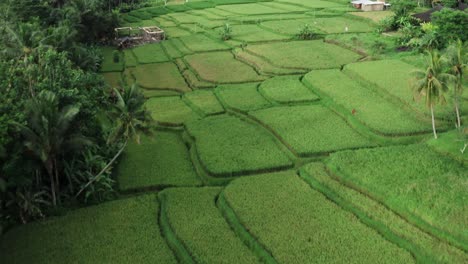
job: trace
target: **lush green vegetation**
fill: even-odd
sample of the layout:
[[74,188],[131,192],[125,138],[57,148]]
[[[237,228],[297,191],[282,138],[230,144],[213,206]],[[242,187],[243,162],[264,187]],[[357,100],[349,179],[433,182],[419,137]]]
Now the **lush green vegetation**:
[[[421,23],[411,14],[428,10],[428,1],[392,0],[392,11],[359,12],[345,0],[108,0],[21,0],[0,2],[0,152],[0,255],[9,263],[115,262],[120,263],[253,263],[468,263],[466,221],[466,168],[468,105],[466,92],[466,39],[463,33],[467,13],[453,10],[455,0],[443,0],[444,10],[433,14],[431,23]],[[160,26],[167,35],[159,43],[134,43],[115,48],[114,31],[114,27]]]
[[148,194],[131,198],[113,201],[100,205],[76,210],[64,216],[51,218],[45,221],[19,227],[4,235],[0,243],[0,250],[3,260],[7,263],[55,263],[80,261],[85,262],[106,262],[121,263],[137,261],[142,262],[154,262],[177,263],[175,258],[159,232],[157,217],[159,206],[155,194]]
[[231,229],[216,206],[215,201],[216,197],[223,188],[211,187],[203,188],[176,188],[164,190],[160,195],[165,206],[165,213],[169,221],[172,228],[179,239],[183,242],[193,259],[198,263],[258,263],[256,257],[242,242]]
[[361,223],[356,217],[328,200],[320,193],[312,189],[297,176],[291,173],[281,173],[283,174],[267,175],[241,178],[233,182],[222,192],[229,206],[233,209],[240,221],[249,231],[273,256],[279,263],[330,263],[335,262],[362,263],[410,263],[414,261],[411,255],[407,252],[385,240],[375,231]]
[[124,191],[139,189],[159,188],[167,186],[196,186],[202,184],[193,168],[187,148],[182,140],[181,136],[176,133],[159,131],[151,137],[145,137],[140,144],[130,144],[122,158],[119,162],[118,171],[119,188]]
[[327,164],[335,174],[348,184],[374,197],[402,215],[415,224],[435,235],[454,243],[462,248],[466,248],[467,231],[465,227],[466,212],[465,207],[466,193],[463,188],[467,177],[466,168],[455,161],[437,153],[423,145],[412,145],[410,146],[398,146],[367,150],[347,151],[332,154]]
[[[213,117],[209,117],[197,122],[191,122],[187,124],[187,129],[191,136],[195,137],[195,143],[201,162],[208,172],[214,175],[221,176],[241,175],[258,171],[272,170],[291,166],[292,164],[287,155],[276,145],[277,143],[267,132],[238,118],[229,116],[217,116]],[[228,130],[221,129],[228,127]]]
[[320,154],[350,148],[357,148],[373,146],[373,143],[356,132],[352,128],[347,125],[345,121],[331,111],[319,105],[311,106],[295,106],[275,107],[249,113],[273,130],[293,149],[300,155],[306,156],[313,154]]

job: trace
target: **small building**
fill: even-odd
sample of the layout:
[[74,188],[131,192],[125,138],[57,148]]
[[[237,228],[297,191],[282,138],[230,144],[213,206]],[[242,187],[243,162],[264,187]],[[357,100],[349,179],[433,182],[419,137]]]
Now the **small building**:
[[360,9],[363,11],[382,11],[389,7],[391,5],[381,1],[360,0],[354,0],[356,1],[352,1],[351,3],[355,8]]

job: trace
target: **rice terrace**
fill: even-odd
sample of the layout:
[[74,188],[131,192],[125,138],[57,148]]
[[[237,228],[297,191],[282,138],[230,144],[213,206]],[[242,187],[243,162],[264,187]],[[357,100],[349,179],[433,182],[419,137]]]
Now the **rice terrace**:
[[[86,156],[87,144],[80,153],[86,162],[66,162],[66,153],[50,168],[45,158],[33,158],[35,151],[17,151],[36,161],[34,175],[43,174],[44,190],[29,197],[18,192],[32,187],[13,189],[11,177],[0,176],[0,190],[4,189],[2,211],[20,213],[0,213],[0,220],[6,223],[2,234],[0,225],[0,263],[9,263],[414,263],[468,263],[468,92],[461,93],[466,86],[466,42],[468,25],[467,12],[462,10],[464,33],[446,38],[434,12],[430,22],[412,24],[412,14],[432,10],[424,1],[398,0],[386,2],[335,0],[148,0],[122,13],[118,29],[106,29],[116,36],[97,48],[104,58],[95,72],[104,79],[110,108],[122,112],[101,123],[106,127],[119,126],[94,143],[114,146],[99,160]],[[147,128],[139,121],[123,128],[122,116],[136,118],[147,112],[131,113],[132,93],[143,93],[145,106],[152,120],[151,133],[136,134],[136,129]],[[414,1],[412,10],[403,16],[411,23],[385,29],[384,23],[399,15],[399,4]],[[5,156],[0,145],[0,161],[7,160],[13,143],[5,143]],[[83,167],[92,168],[82,178],[71,176],[73,171]],[[105,115],[80,102],[81,109],[91,109],[83,117]],[[440,39],[433,42],[423,42],[436,31]],[[23,128],[31,119],[27,118],[13,127]],[[7,176],[13,165],[6,166],[0,172]],[[104,195],[106,188],[112,189],[112,196]],[[36,175],[27,183],[35,186]],[[105,92],[95,91],[97,99]]]

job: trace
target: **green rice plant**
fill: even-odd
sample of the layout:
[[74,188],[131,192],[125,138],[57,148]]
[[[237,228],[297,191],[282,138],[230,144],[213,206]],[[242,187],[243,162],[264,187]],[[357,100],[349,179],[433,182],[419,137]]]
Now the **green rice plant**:
[[176,48],[172,41],[172,39],[169,39],[162,42],[161,43],[162,46],[166,53],[171,59],[175,59],[183,57],[184,54]]
[[121,87],[123,86],[123,82],[122,77],[120,72],[106,72],[101,74],[104,78],[105,82],[112,88]]
[[214,40],[203,34],[194,34],[196,35],[185,36],[180,38],[180,39],[191,51],[196,52],[215,51],[228,50],[231,48],[230,47],[219,41]]
[[134,10],[129,12],[128,14],[137,18],[141,20],[147,20],[152,19],[153,15],[145,10],[140,9],[138,10]]
[[152,113],[153,118],[160,123],[170,125],[181,125],[186,122],[195,119],[199,117],[193,111],[193,110],[184,103],[179,96],[173,96],[169,97],[152,98],[146,101],[146,106]]
[[202,1],[190,2],[190,1],[185,4],[186,5],[192,9],[202,9],[211,8],[215,7],[215,4],[213,2],[209,1]]
[[200,89],[205,88],[214,88],[216,85],[210,82],[202,81],[201,82],[193,71],[187,69],[183,71],[183,75],[187,82],[192,87]]
[[[274,66],[264,59],[251,53],[239,49],[235,51],[235,58],[255,68],[257,71],[267,75],[276,75],[295,74],[299,74],[306,73],[308,70],[294,69],[288,69],[282,68],[278,66]],[[244,45],[242,49],[247,48]]]
[[137,59],[136,58],[132,51],[133,50],[127,49],[125,50],[124,51],[124,59],[125,67],[134,67],[138,65]]
[[[300,13],[283,13],[279,14],[268,14],[251,16],[249,15],[244,15],[232,17],[229,18],[230,21],[236,22],[242,24],[256,24],[262,27],[262,23],[266,21],[276,21],[278,20],[286,22],[286,21],[296,19],[300,19],[309,18],[310,16]],[[271,2],[274,3],[276,2]]]
[[241,15],[249,15],[270,14],[287,13],[288,11],[276,8],[263,5],[256,3],[247,3],[249,4],[235,5],[227,5],[217,6],[216,9],[219,9],[233,13]]
[[[230,38],[240,41],[250,42],[284,40],[290,39],[290,37],[283,35],[278,34],[267,30],[263,29],[257,25],[253,24],[249,24],[245,25],[234,25],[229,27],[232,28],[232,32],[229,33]],[[224,40],[226,28],[223,28],[222,33],[222,37]]]
[[188,102],[205,115],[222,113],[225,110],[211,90],[197,90],[192,92],[184,94],[184,97]]
[[[262,5],[285,11],[292,12],[305,12],[311,10],[308,8],[297,5],[293,5],[282,2],[263,2]],[[280,17],[279,17],[280,19],[282,18]]]
[[164,30],[166,30],[166,27],[174,27],[178,25],[173,21],[166,15],[161,15],[163,16],[156,17],[152,19],[155,23],[155,25],[162,27],[163,27]]
[[310,163],[300,169],[300,176],[313,188],[323,193],[325,196],[345,209],[352,212],[359,217],[362,222],[375,229],[388,240],[411,252],[419,263],[464,263],[468,258],[467,254],[445,242],[440,240],[409,223],[403,218],[380,203],[360,192],[347,187],[338,181],[334,175],[330,175],[322,163]]
[[[411,74],[416,68],[413,66],[398,60],[384,60],[380,61],[372,61],[350,64],[345,67],[345,70],[354,76],[365,80],[372,84],[376,85],[383,92],[396,98],[420,112],[429,116],[430,114],[423,102],[416,102],[413,97],[413,91],[410,84],[411,80]],[[433,110],[437,118],[451,119],[450,118],[452,112],[450,100],[449,99],[446,105],[436,105]]]
[[346,122],[331,111],[324,107],[319,105],[302,105],[300,106],[291,106],[275,107],[261,110],[249,113],[272,130],[291,148],[300,155],[303,156],[332,152],[344,149],[349,149],[375,146],[375,144],[354,131]]
[[181,94],[178,92],[169,90],[165,90],[149,89],[142,88],[141,90],[145,98],[159,97],[174,96],[178,96]]
[[468,175],[465,167],[456,161],[435,152],[425,145],[408,145],[350,151],[345,151],[332,154],[327,161],[327,165],[339,179],[347,185],[367,194],[381,202],[420,228],[466,251],[468,232],[466,225],[467,212],[466,205],[467,194],[465,184]]
[[[101,50],[103,56],[103,60],[101,64],[101,68],[100,71],[103,72],[119,72],[123,71],[124,67],[123,59],[123,55],[122,53],[117,51],[117,55],[115,54],[116,49],[112,47],[102,47]],[[115,56],[119,57],[119,61],[115,62]]]
[[[391,37],[382,37],[382,35],[374,33],[351,33],[347,34],[341,34],[327,35],[325,38],[326,42],[335,43],[346,48],[357,51],[361,53],[376,55],[392,53],[396,47],[395,43],[395,39]],[[375,43],[379,43],[378,47]],[[375,49],[377,46],[378,50]]]
[[175,64],[171,62],[166,63],[148,64],[140,65],[136,67],[127,69],[133,76],[141,87],[155,89],[166,89],[173,90],[181,92],[185,92],[190,91],[190,89],[183,78]]
[[230,83],[256,81],[264,80],[264,77],[260,76],[250,67],[241,62],[236,60],[231,52],[211,52],[209,53],[202,53],[186,56],[185,59],[191,68],[193,68],[201,79],[215,83]]
[[159,131],[153,136],[143,138],[141,144],[133,143],[129,144],[119,164],[117,171],[117,177],[120,189],[124,191],[133,190],[141,190],[166,186],[197,186],[201,185],[201,181],[198,177],[192,165],[187,147],[182,140],[181,136],[175,133]]
[[168,5],[164,6],[167,7],[165,8],[173,12],[184,12],[190,10],[191,10],[190,6],[183,4],[185,5]]
[[314,19],[314,23],[311,26],[329,34],[338,33],[346,33],[351,32],[355,33],[360,32],[371,32],[375,31],[375,26],[371,23],[357,19],[350,18],[342,16],[338,17],[321,17]]
[[236,236],[229,226],[216,206],[215,201],[217,196],[222,189],[218,187],[205,187],[203,188],[176,188],[166,189],[159,194],[165,209],[165,213],[172,228],[177,236],[183,243],[196,263],[258,263],[256,257]]
[[165,42],[173,40],[171,39],[173,38],[177,38],[186,36],[190,36],[192,34],[187,30],[183,29],[180,27],[165,27],[164,30],[168,40],[162,42],[161,44],[164,44]]
[[435,139],[431,139],[426,142],[430,147],[436,151],[449,156],[465,164],[468,164],[468,134],[462,130],[460,131],[455,130],[445,133],[441,133],[437,140]]
[[133,262],[178,263],[160,233],[156,219],[159,207],[155,194],[149,194],[105,203],[95,206],[74,210],[61,217],[52,217],[47,220],[16,227],[0,237],[0,252],[2,252],[2,262],[7,263],[111,263]]
[[254,3],[258,1],[256,0],[213,0],[211,1],[217,5],[232,5],[239,4]]
[[329,1],[316,0],[312,1],[308,0],[282,0],[281,2],[303,6],[307,7],[308,8],[318,9],[327,8],[334,8],[343,7],[343,5]]
[[142,64],[149,63],[154,63],[165,62],[169,61],[169,59],[165,53],[161,46],[162,45],[158,43],[156,44],[148,44],[141,46],[137,47],[132,50],[134,54],[137,58],[138,62]]
[[259,92],[267,98],[272,101],[284,104],[300,102],[308,102],[320,99],[315,95],[308,89],[302,84],[298,76],[276,76],[266,80],[259,86]]
[[247,51],[262,57],[272,64],[283,68],[304,69],[308,70],[317,69],[338,68],[343,65],[358,60],[360,56],[357,54],[346,49],[333,45],[325,43],[320,40],[316,40],[312,41],[302,41],[282,42],[265,44],[249,45],[246,48]]
[[123,14],[122,17],[123,21],[127,23],[136,23],[141,21],[140,19],[127,13],[128,14]]
[[186,124],[187,131],[195,140],[196,149],[201,163],[208,172],[214,176],[220,177],[227,177],[240,175],[263,171],[267,171],[288,168],[293,165],[286,154],[282,152],[273,138],[263,129],[245,122],[235,117],[224,115],[219,115],[205,118],[199,121],[190,122]]
[[217,87],[215,92],[222,102],[227,108],[232,108],[246,112],[252,110],[261,109],[272,105],[257,91],[258,83],[249,83],[247,84],[223,85]]
[[398,104],[394,104],[385,99],[372,89],[366,87],[347,76],[338,70],[322,70],[311,72],[305,76],[303,81],[319,93],[322,94],[334,103],[344,108],[344,111],[351,114],[362,123],[374,131],[384,135],[394,136],[401,135],[409,135],[415,133],[430,132],[430,122],[418,120],[413,113],[403,110]]
[[353,214],[343,210],[320,193],[310,188],[308,184],[292,173],[280,173],[240,178],[233,181],[224,189],[223,194],[228,206],[235,212],[240,221],[245,227],[271,254],[278,263],[415,263],[410,253],[382,238],[376,231],[360,222]]
[[170,12],[169,10],[164,7],[150,7],[146,8],[143,8],[139,10],[143,10],[148,13],[152,15],[153,16],[158,16],[166,14]]

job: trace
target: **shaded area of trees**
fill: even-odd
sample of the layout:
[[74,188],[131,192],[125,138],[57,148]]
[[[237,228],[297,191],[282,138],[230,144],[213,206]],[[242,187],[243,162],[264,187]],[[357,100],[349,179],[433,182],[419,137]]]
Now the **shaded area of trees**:
[[140,132],[148,132],[152,125],[151,118],[144,107],[144,98],[135,87],[117,90],[107,87],[98,72],[102,59],[97,45],[108,40],[119,20],[119,13],[113,10],[122,2],[134,1],[73,0],[17,0],[0,2],[0,94],[0,191],[0,234],[3,227],[19,222],[25,223],[47,215],[58,213],[64,208],[85,203],[93,203],[112,198],[114,182],[110,172],[112,165],[131,137],[137,137]]

